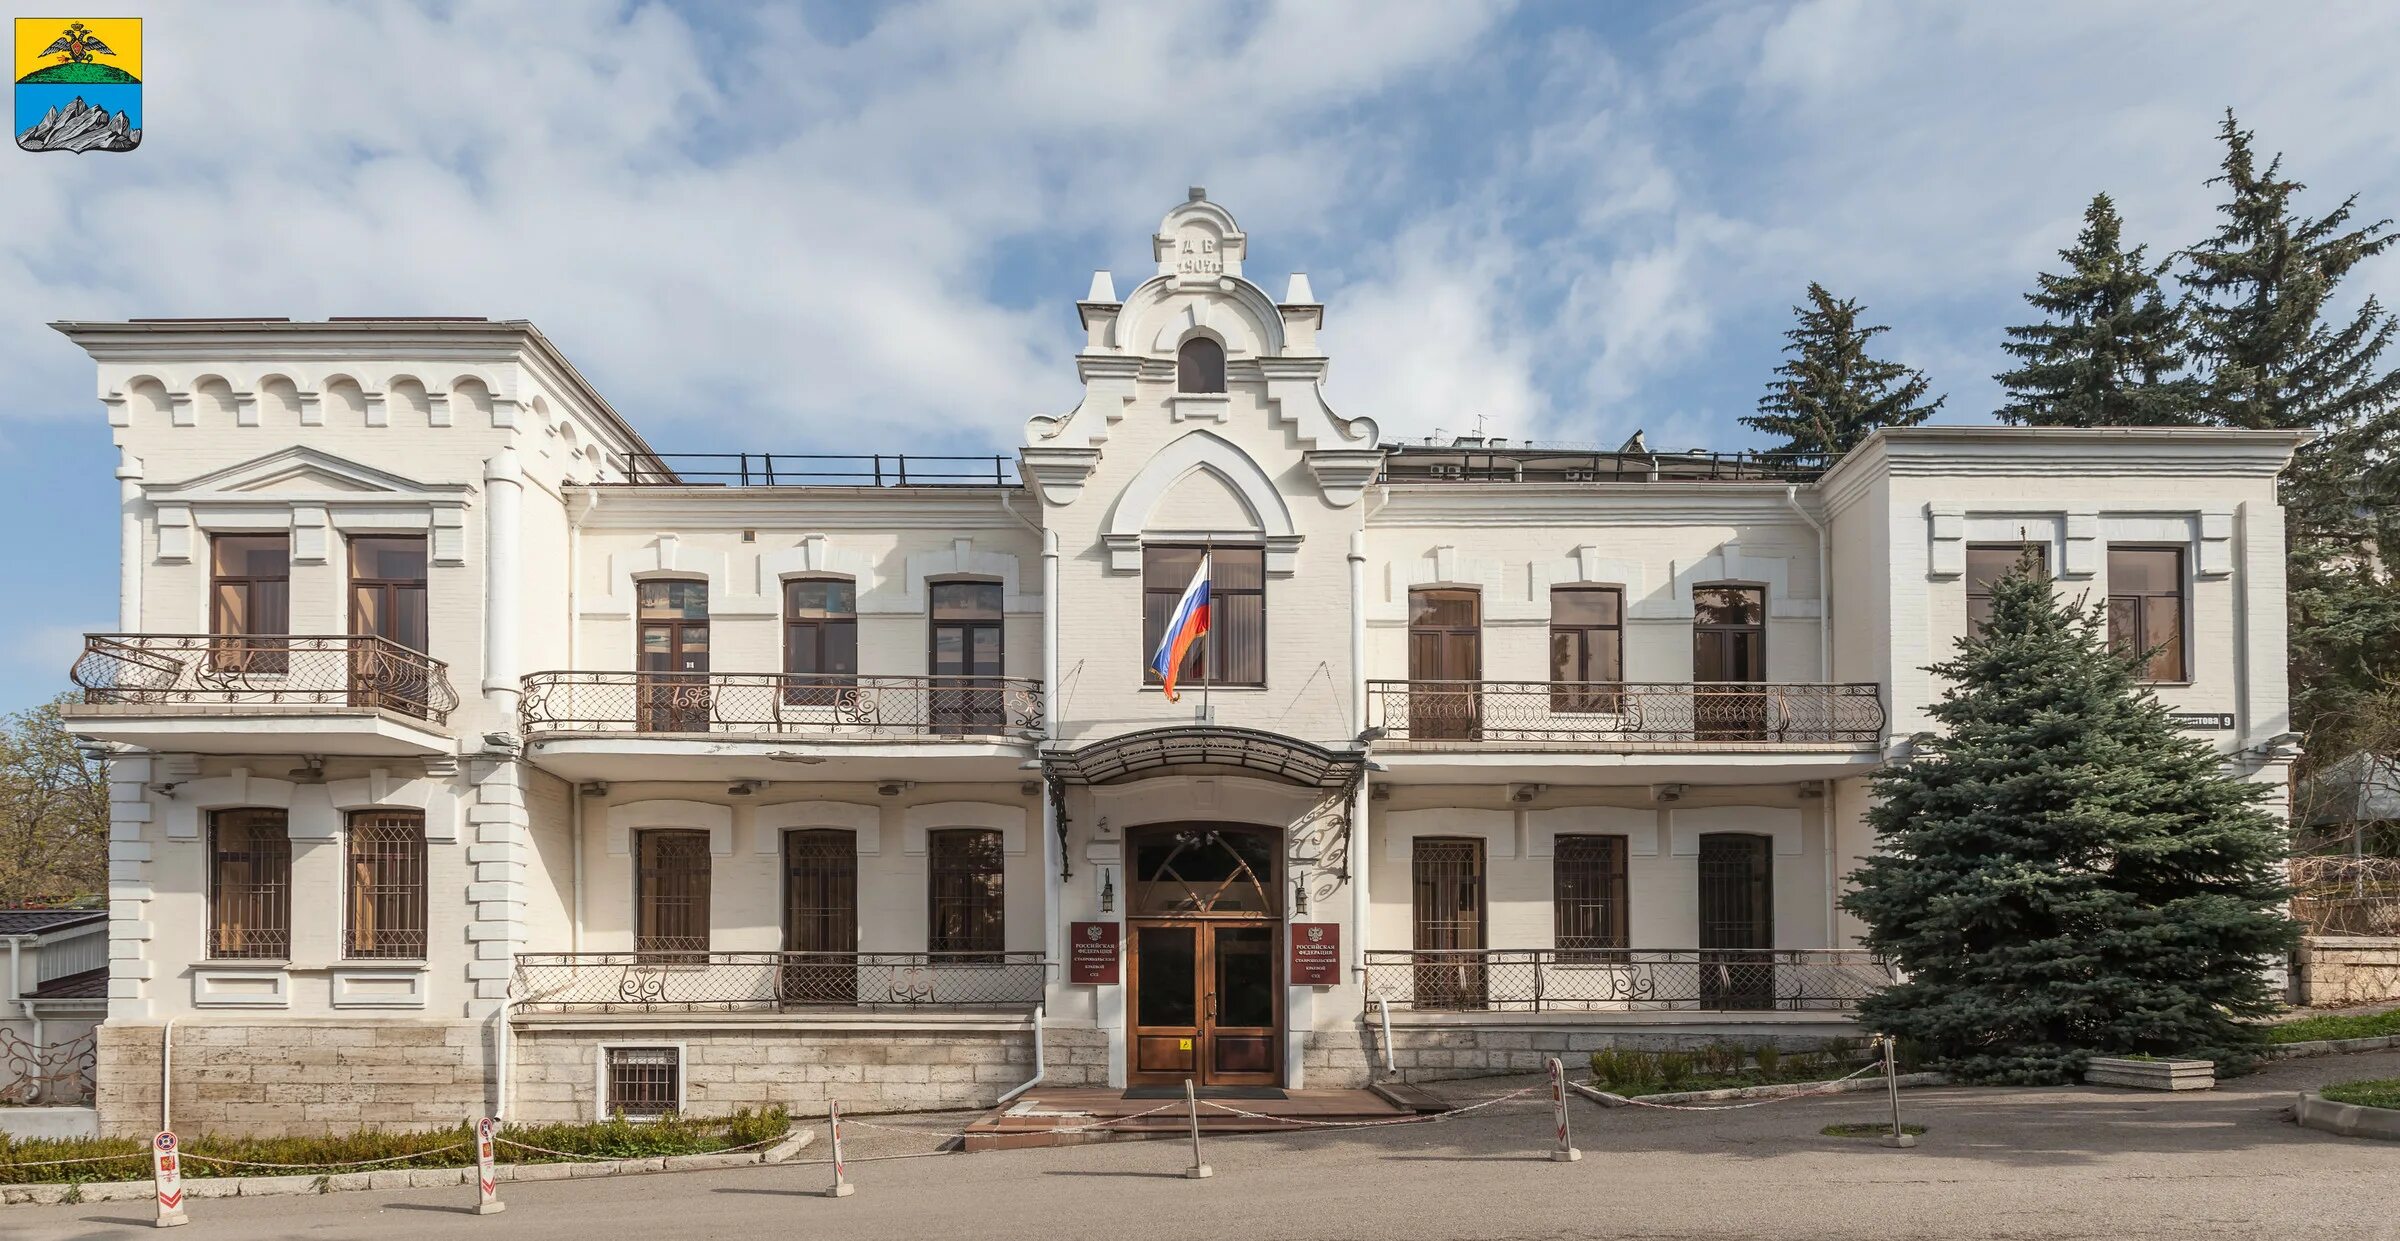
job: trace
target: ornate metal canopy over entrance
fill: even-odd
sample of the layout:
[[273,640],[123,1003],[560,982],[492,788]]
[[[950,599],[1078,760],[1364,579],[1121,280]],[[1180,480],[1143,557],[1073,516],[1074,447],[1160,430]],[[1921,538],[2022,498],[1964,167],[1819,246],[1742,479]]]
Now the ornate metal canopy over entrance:
[[1106,785],[1160,775],[1212,774],[1261,776],[1304,787],[1331,789],[1347,787],[1364,770],[1364,751],[1331,749],[1303,740],[1261,730],[1222,726],[1177,726],[1140,731],[1098,741],[1073,750],[1047,750],[1041,755],[1047,777],[1067,784]]

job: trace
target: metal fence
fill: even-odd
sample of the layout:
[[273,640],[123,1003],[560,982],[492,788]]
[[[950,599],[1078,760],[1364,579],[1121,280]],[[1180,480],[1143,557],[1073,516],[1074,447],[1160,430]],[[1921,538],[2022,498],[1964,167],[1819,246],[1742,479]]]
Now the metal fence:
[[2293,913],[2310,934],[2334,936],[2377,936],[2400,935],[2400,857],[2302,855],[2291,858],[2290,871],[2294,892]]
[[69,674],[88,704],[161,706],[200,705],[348,706],[382,708],[437,724],[444,723],[458,701],[444,662],[382,637],[367,635],[291,635],[91,634]]
[[5,1028],[0,1028],[0,1105],[65,1104],[89,1105],[94,1097],[96,1065],[96,1031],[90,1031],[65,1042],[39,1046]]
[[1886,720],[1878,686],[1872,683],[1787,683],[1741,682],[1661,683],[1442,680],[1369,681],[1368,724],[1382,729],[1384,741],[1439,741],[1581,743],[1626,742],[1765,742],[1865,746],[1880,742]]
[[589,952],[517,955],[512,990],[516,1011],[682,1012],[783,1010],[827,1007],[978,1008],[1040,1005],[1049,968],[1041,953]]
[[684,453],[637,455],[625,459],[626,485],[789,486],[1014,486],[1019,482],[1013,455],[841,455],[743,452],[739,453]]
[[1844,949],[1732,950],[1712,949],[1371,950],[1365,954],[1367,995],[1401,1007],[1435,1011],[1845,1011],[1894,980],[1892,972],[1875,953]]
[[1039,737],[1043,720],[1043,689],[1038,679],[952,676],[842,676],[718,673],[552,672],[531,673],[522,680],[521,723],[525,732],[760,733],[856,738]]

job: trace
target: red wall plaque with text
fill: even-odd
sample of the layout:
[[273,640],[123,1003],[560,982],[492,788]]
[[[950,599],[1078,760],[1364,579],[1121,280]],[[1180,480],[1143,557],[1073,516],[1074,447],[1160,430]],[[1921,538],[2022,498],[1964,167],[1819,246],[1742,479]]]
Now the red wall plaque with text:
[[1290,926],[1290,958],[1288,976],[1289,986],[1334,986],[1340,984],[1342,977],[1342,960],[1339,923],[1295,923]]
[[1121,924],[1114,922],[1074,922],[1070,925],[1069,948],[1069,983],[1083,985],[1111,985],[1120,983],[1120,956],[1119,951]]

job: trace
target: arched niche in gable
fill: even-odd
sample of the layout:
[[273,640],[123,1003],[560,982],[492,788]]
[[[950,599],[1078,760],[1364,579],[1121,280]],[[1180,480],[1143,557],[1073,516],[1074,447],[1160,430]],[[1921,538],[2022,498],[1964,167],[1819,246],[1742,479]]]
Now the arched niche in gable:
[[[1229,441],[1208,431],[1194,431],[1171,443],[1152,456],[1120,493],[1102,538],[1109,551],[1111,572],[1139,573],[1144,537],[1236,532],[1261,536],[1266,549],[1266,571],[1284,577],[1295,571],[1300,541],[1287,504],[1271,479],[1251,456]],[[1165,519],[1175,514],[1218,512],[1244,519],[1236,530],[1168,525]]]

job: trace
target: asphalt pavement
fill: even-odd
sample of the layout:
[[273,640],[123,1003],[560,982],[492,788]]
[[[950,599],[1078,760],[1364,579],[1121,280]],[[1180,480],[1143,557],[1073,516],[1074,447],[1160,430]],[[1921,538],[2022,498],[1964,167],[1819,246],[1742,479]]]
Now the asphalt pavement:
[[[217,1238],[551,1238],[812,1236],[855,1241],[929,1241],[940,1238],[1363,1238],[2086,1238],[2292,1237],[2400,1241],[2400,1145],[2303,1131],[2283,1116],[2296,1092],[2331,1080],[2400,1076],[2400,1052],[2288,1061],[2210,1092],[2173,1095],[2095,1088],[1909,1090],[1902,1095],[1906,1120],[1929,1128],[1913,1151],[1819,1135],[1826,1124],[1887,1120],[1885,1097],[1871,1092],[1704,1113],[1572,1105],[1580,1163],[1550,1162],[1550,1111],[1539,1091],[1440,1123],[1208,1139],[1212,1179],[1185,1180],[1188,1146],[1168,1140],[923,1158],[959,1116],[867,1119],[921,1132],[857,1131],[848,1199],[818,1196],[830,1175],[822,1161],[723,1171],[504,1185],[505,1215],[473,1217],[464,1189],[194,1201],[177,1241]],[[0,1208],[0,1239],[44,1241],[153,1235],[148,1202]],[[1442,1090],[1470,1103],[1536,1083],[1520,1078],[1451,1083]]]

